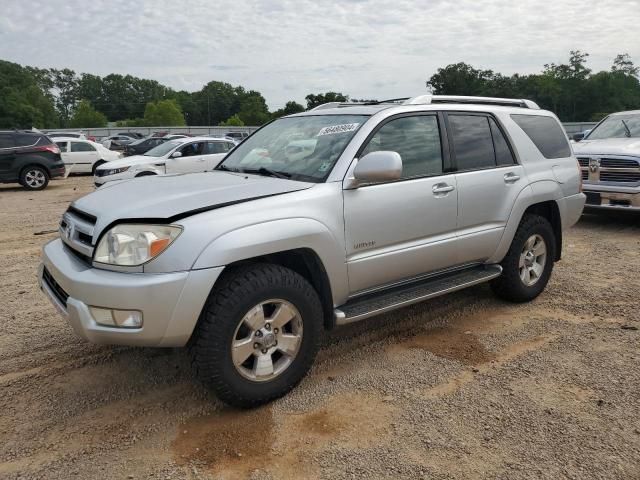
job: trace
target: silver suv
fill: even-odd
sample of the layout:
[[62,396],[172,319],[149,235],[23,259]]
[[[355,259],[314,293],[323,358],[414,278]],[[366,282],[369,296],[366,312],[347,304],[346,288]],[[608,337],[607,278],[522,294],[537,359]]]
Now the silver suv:
[[640,211],[640,110],[614,113],[609,115],[590,131],[584,139],[572,146],[581,166],[585,192],[587,197],[586,206],[593,209]]
[[579,168],[557,117],[527,100],[426,96],[372,104],[329,104],[270,122],[232,150],[213,172],[135,179],[111,184],[72,203],[62,218],[59,238],[45,245],[39,275],[41,287],[78,334],[91,342],[160,347],[189,346],[199,377],[227,403],[245,407],[258,405],[285,394],[303,378],[314,360],[323,331],[487,281],[498,296],[514,302],[530,301],[542,292],[562,251],[562,230],[577,222],[584,205]]

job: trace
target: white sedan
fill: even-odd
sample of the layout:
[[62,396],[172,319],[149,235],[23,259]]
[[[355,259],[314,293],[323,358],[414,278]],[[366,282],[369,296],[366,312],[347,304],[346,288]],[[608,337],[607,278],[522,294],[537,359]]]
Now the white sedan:
[[65,165],[66,171],[70,173],[95,173],[95,169],[102,164],[120,159],[122,154],[107,149],[98,143],[87,140],[71,137],[58,137],[53,139],[60,149],[62,159]]
[[235,145],[233,141],[222,138],[198,137],[188,137],[168,141],[150,150],[142,155],[131,156],[99,166],[95,172],[94,180],[97,187],[111,181],[135,178],[140,176],[200,172],[209,171],[216,167],[220,162]]

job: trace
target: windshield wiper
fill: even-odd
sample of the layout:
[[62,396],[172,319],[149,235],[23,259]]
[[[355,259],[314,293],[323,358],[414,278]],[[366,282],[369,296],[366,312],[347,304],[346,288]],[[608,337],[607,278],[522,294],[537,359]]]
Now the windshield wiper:
[[622,124],[623,123],[625,130],[626,133],[625,134],[627,138],[629,138],[631,137],[631,133],[630,129],[627,124],[625,120],[623,119],[621,119]]
[[272,170],[264,167],[261,167],[257,169],[242,169],[243,173],[250,173],[274,177],[278,178],[289,179],[292,175],[289,173],[277,171]]

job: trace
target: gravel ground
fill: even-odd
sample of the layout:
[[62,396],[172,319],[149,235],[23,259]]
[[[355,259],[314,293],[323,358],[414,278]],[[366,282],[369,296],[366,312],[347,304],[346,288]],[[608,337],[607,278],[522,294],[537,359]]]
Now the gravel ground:
[[236,411],[223,406],[194,380],[184,351],[95,346],[80,341],[37,288],[36,275],[40,246],[54,237],[58,221],[70,200],[92,190],[90,177],[74,177],[52,183],[46,191],[29,193],[15,186],[0,186],[0,291],[2,298],[0,324],[0,478],[78,478],[231,479],[342,478],[509,479],[531,478],[640,479],[640,217],[587,215],[565,235],[565,252],[545,293],[531,304],[513,305],[496,300],[485,285],[382,316],[329,334],[312,373],[287,397],[254,411]]

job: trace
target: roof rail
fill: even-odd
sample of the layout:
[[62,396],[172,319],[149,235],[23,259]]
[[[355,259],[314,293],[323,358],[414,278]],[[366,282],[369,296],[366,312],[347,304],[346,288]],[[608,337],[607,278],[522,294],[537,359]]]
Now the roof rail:
[[311,111],[327,109],[334,108],[351,107],[360,106],[368,106],[386,104],[392,104],[401,105],[411,98],[409,97],[398,98],[388,99],[377,101],[353,102],[330,102],[317,106],[310,110]]
[[453,103],[476,104],[507,106],[534,109],[540,108],[536,103],[530,100],[524,99],[499,98],[495,97],[464,96],[446,95],[434,95],[428,94],[411,98],[404,102],[405,105],[419,105],[441,103]]

